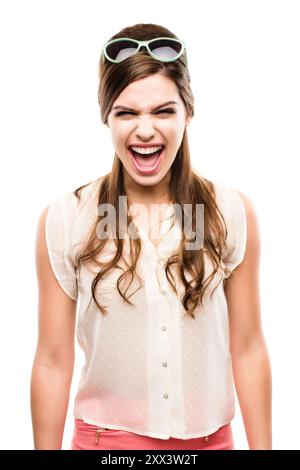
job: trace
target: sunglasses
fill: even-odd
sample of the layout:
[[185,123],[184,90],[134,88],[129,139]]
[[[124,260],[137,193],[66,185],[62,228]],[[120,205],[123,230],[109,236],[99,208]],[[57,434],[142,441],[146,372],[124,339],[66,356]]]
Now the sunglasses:
[[[104,44],[102,48],[104,55],[111,63],[119,63],[131,56],[139,52],[140,48],[144,46],[153,58],[163,62],[172,62],[178,59],[186,50],[186,46],[184,42],[178,39],[164,37],[156,38],[146,41],[141,41],[130,38],[120,38],[114,39]],[[187,54],[186,56],[186,64],[187,62]]]

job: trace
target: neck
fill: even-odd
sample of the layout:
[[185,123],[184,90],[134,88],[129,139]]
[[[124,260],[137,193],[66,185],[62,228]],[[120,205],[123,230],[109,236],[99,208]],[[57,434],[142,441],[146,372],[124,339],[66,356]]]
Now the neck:
[[164,203],[169,204],[171,201],[169,186],[170,180],[170,172],[168,172],[162,180],[158,184],[147,186],[141,185],[136,182],[123,168],[123,172],[124,184],[128,202],[128,205],[135,203],[139,203],[148,206],[151,204],[162,204]]

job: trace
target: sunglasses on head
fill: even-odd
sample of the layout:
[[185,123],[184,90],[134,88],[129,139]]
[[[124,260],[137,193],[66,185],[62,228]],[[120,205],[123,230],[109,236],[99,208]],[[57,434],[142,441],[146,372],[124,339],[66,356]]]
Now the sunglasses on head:
[[[156,38],[146,41],[141,41],[130,38],[120,38],[114,39],[106,43],[102,46],[102,50],[105,57],[112,63],[119,63],[131,56],[139,52],[140,48],[144,46],[152,58],[165,62],[172,62],[178,59],[186,49],[185,43],[181,40],[167,37],[159,37],[161,38]],[[187,62],[187,55],[186,57],[186,64]]]

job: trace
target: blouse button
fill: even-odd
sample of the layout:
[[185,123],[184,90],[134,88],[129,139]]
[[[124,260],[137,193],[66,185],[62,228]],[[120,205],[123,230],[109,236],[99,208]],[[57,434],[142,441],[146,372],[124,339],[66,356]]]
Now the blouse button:
[[164,326],[162,326],[161,329],[162,331],[166,331],[166,327]]
[[205,440],[206,442],[209,440],[209,436],[205,436],[204,438],[204,442]]
[[163,367],[167,367],[167,362],[163,362],[162,365]]
[[166,294],[167,296],[167,294],[166,290],[161,290],[161,294],[165,296]]
[[168,394],[164,394],[163,397],[163,398],[167,399],[168,398]]

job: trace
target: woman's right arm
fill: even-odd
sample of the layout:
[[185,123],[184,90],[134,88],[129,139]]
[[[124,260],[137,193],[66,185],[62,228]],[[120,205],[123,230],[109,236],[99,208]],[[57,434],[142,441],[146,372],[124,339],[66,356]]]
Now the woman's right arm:
[[39,220],[36,241],[35,253],[38,288],[38,340],[32,369],[30,397],[34,444],[35,450],[56,449],[61,449],[66,416],[67,412],[74,365],[74,344],[76,317],[76,308],[77,302],[71,299],[60,286],[52,270],[49,258],[45,237],[45,223],[48,211],[48,206],[42,213]]

